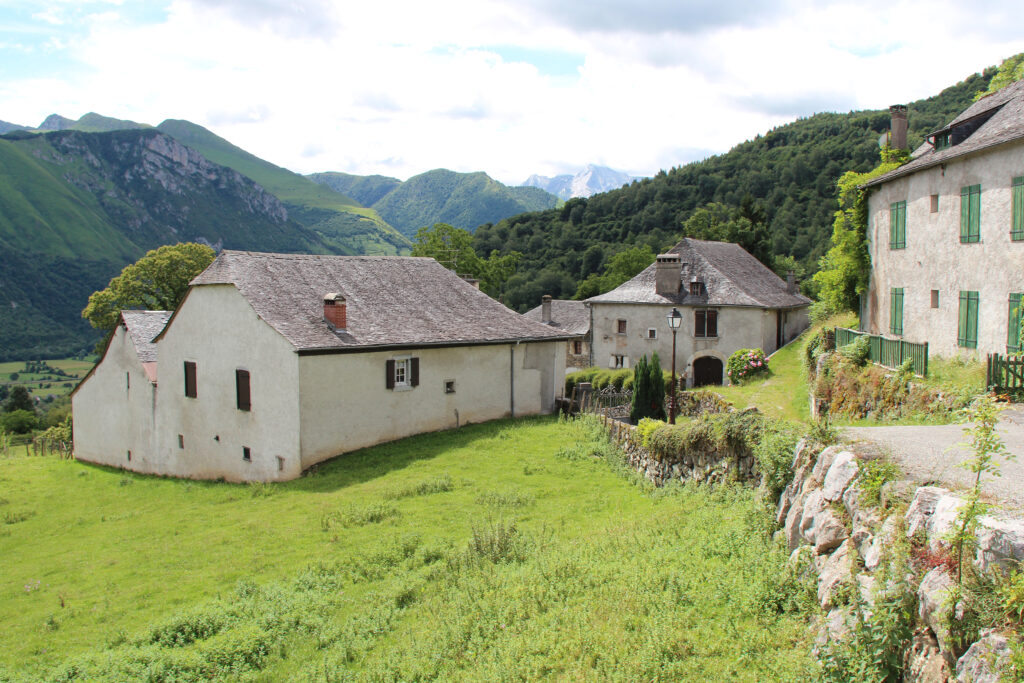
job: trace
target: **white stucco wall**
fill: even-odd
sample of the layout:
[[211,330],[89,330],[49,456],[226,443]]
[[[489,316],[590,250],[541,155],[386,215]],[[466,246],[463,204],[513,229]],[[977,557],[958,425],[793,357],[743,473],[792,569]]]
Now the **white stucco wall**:
[[[674,306],[668,305],[592,303],[594,364],[599,367],[610,367],[610,359],[614,354],[625,355],[631,368],[642,355],[650,358],[656,350],[663,370],[671,370],[672,333],[665,319]],[[683,306],[678,307],[683,317],[676,339],[676,370],[692,383],[692,361],[703,356],[713,356],[725,363],[731,354],[740,348],[761,348],[768,354],[776,349],[776,309],[733,307],[710,307],[718,311],[717,338],[699,338],[694,336],[695,308]],[[807,309],[785,311],[785,342],[793,339],[808,326]],[[628,321],[626,334],[618,334],[617,322],[620,318]],[[647,338],[649,328],[656,330],[656,339]]]
[[[91,374],[78,388],[72,397],[74,452],[77,459],[111,466],[150,471],[155,464],[152,437],[154,422],[155,388],[146,375],[136,353],[135,348],[124,328],[118,325],[103,358]],[[127,459],[131,450],[131,462]]]
[[[553,411],[555,398],[561,390],[565,364],[565,341],[512,344],[301,356],[299,360],[302,464],[304,468],[341,453],[415,434],[508,416],[512,413],[510,370],[514,376],[514,412],[516,416]],[[386,360],[408,356],[419,357],[419,386],[404,390],[386,389]],[[445,394],[445,381],[455,380],[455,393]]]
[[[872,191],[869,197],[869,233],[872,275],[864,306],[865,329],[870,332],[914,342],[929,342],[931,354],[975,356],[1006,351],[1009,293],[1024,292],[1024,242],[1011,242],[1011,180],[1024,174],[1024,143],[1006,145],[897,179]],[[960,243],[960,191],[963,186],[981,184],[980,243]],[[978,342],[977,351],[957,347],[959,296],[960,291],[979,291]],[[889,249],[890,204],[906,200],[906,249]],[[904,288],[903,336],[897,337],[889,334],[891,288]],[[939,290],[939,308],[931,308],[931,290]],[[938,194],[938,211],[932,214],[930,196]]]
[[[283,480],[298,476],[302,469],[299,454],[299,361],[292,345],[260,319],[233,285],[211,285],[192,288],[158,344],[158,399],[156,426],[157,473],[196,478],[224,478],[230,481]],[[251,411],[237,409],[235,369],[250,371]],[[184,361],[197,363],[197,399],[184,396]],[[251,463],[242,459],[245,446],[251,448]],[[179,447],[179,433],[185,447]]]

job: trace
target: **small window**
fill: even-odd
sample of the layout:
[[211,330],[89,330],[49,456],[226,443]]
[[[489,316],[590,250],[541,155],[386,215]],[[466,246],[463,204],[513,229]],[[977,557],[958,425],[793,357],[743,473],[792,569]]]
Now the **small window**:
[[197,398],[197,368],[195,362],[185,361],[184,364],[184,373],[185,385],[184,392],[186,397]]
[[703,291],[703,283],[699,281],[694,281],[689,283],[689,294],[698,296],[701,295]]
[[577,340],[572,342],[572,352],[574,355],[578,355],[582,354],[582,342]]
[[646,338],[652,340],[657,338],[657,332],[656,328],[648,328],[647,331]]
[[407,389],[418,386],[419,382],[419,357],[405,357],[397,358],[386,361],[386,388],[394,390],[400,390]]
[[937,151],[951,147],[951,137],[949,131],[935,136],[934,141],[935,150]]
[[694,336],[702,338],[717,337],[717,311],[709,309],[700,309],[695,312],[695,325]]
[[890,333],[894,335],[903,335],[903,312],[904,288],[891,288],[890,307]]
[[242,457],[244,462],[251,462],[251,451],[250,447],[243,446],[242,450],[243,454]]
[[127,461],[130,462],[131,462],[132,457],[132,453],[131,450],[127,450]]
[[275,456],[277,463],[277,469],[279,472],[284,471],[285,459],[281,456]]
[[939,194],[931,194],[930,197],[930,213],[937,213],[939,209]]
[[623,319],[617,319],[617,334],[627,334],[627,321]]
[[130,373],[126,371],[126,389],[130,389]]
[[939,308],[939,290],[933,289],[931,292],[931,308],[935,309]]
[[628,368],[628,359],[625,355],[617,354],[613,354],[611,360],[610,367],[613,369],[624,369]]
[[236,369],[236,404],[238,410],[247,411],[251,411],[250,373],[246,370],[240,369]]
[[890,204],[890,249],[902,249],[906,247],[906,201],[900,201]]
[[182,434],[178,434],[178,445],[179,449],[183,449],[184,447],[184,438]]
[[444,384],[444,390],[445,394],[455,394],[455,380],[446,380]]
[[977,185],[965,186],[961,189],[961,206],[960,243],[976,243],[980,241],[980,202],[981,186]]

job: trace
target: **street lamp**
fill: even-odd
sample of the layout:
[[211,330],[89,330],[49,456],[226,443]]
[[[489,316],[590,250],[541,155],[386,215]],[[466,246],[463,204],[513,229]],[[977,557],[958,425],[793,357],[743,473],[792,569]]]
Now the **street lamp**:
[[672,351],[671,374],[670,392],[669,415],[669,424],[675,424],[676,400],[676,369],[675,365],[676,357],[676,335],[682,321],[682,316],[678,309],[674,307],[671,313],[666,316],[667,321],[672,333]]

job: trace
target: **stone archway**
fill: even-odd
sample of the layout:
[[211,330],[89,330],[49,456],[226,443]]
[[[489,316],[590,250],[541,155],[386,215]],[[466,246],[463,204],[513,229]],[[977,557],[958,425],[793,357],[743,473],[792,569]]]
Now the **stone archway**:
[[708,355],[694,359],[693,364],[693,386],[696,387],[710,385],[723,385],[724,366],[722,361],[714,356]]

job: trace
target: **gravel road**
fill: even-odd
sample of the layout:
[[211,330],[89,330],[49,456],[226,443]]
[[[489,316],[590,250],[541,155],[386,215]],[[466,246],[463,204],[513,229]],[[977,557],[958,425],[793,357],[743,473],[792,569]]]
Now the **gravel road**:
[[[850,427],[842,430],[844,441],[858,446],[861,451],[878,454],[887,454],[900,465],[907,476],[921,483],[934,483],[952,488],[967,488],[973,485],[973,474],[958,466],[971,452],[961,444],[969,438],[964,432],[965,424],[937,426]],[[998,430],[1008,451],[1015,456],[1015,461],[999,460],[1002,477],[982,477],[983,496],[993,502],[1000,502],[1008,508],[1024,510],[1024,405],[1016,404],[1002,412]]]

